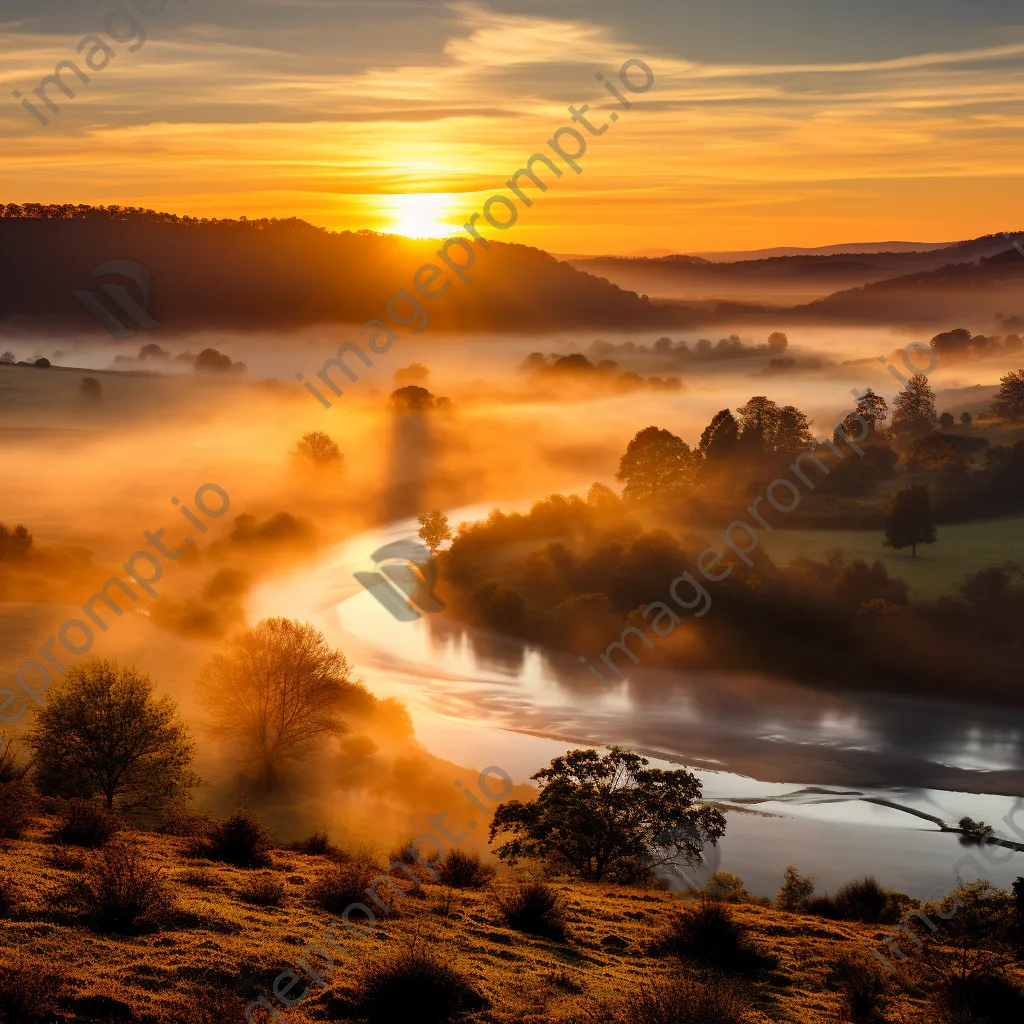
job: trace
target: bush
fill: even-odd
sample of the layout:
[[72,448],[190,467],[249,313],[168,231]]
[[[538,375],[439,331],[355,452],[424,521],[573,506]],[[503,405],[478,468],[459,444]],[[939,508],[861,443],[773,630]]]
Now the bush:
[[310,888],[310,898],[317,904],[332,914],[340,915],[350,906],[354,904],[370,905],[371,901],[366,893],[373,879],[381,873],[371,859],[365,856],[358,856],[351,861],[340,865],[317,879]]
[[455,888],[483,888],[494,876],[496,872],[493,866],[483,864],[479,855],[453,848],[448,851],[435,867],[442,884]]
[[488,1004],[474,989],[466,978],[441,957],[418,951],[414,948],[384,961],[373,964],[362,979],[357,999],[359,1012],[372,1024],[406,1024],[413,1019],[420,1024],[448,1024],[459,1019],[468,1013],[487,1008]]
[[608,1014],[612,1021],[624,1024],[745,1024],[749,1019],[745,1005],[730,984],[721,980],[687,976],[634,990]]
[[69,901],[97,930],[126,934],[137,934],[155,926],[169,903],[169,893],[165,884],[163,869],[149,867],[136,847],[120,844],[112,844],[93,859],[87,867],[84,877],[69,888],[67,895]]
[[58,1008],[57,1001],[63,987],[61,980],[55,976],[46,974],[42,963],[26,961],[22,955],[15,966],[0,965],[0,1024],[42,1024],[53,1019]]
[[32,819],[31,806],[35,795],[31,787],[24,779],[14,779],[6,782],[0,782],[0,838],[19,839],[24,835]]
[[529,881],[517,885],[498,899],[498,905],[508,925],[517,930],[530,934],[562,941],[566,938],[566,919],[564,899],[552,886],[540,881]]
[[705,884],[703,892],[709,899],[730,903],[751,903],[761,905],[770,905],[770,901],[762,897],[755,896],[745,889],[744,880],[738,876],[727,872],[717,871],[710,876]]
[[49,850],[47,860],[49,865],[59,870],[73,872],[81,871],[86,866],[86,862],[81,852],[76,848],[57,845]]
[[942,1024],[1004,1024],[1015,1019],[1020,1020],[1024,1014],[1024,994],[1016,982],[999,973],[975,973],[965,977],[955,976],[947,980],[936,993],[934,1002],[938,1017]]
[[411,866],[418,865],[417,855],[425,863],[435,862],[439,859],[436,850],[432,856],[423,859],[416,838],[410,838],[403,846],[392,849],[388,855],[388,863],[399,862]]
[[266,868],[272,863],[269,853],[271,846],[270,834],[254,813],[244,810],[238,810],[224,821],[214,824],[205,837],[196,844],[194,852],[208,859],[227,863],[244,868]]
[[655,944],[656,951],[666,952],[703,963],[710,967],[729,973],[751,973],[765,965],[766,959],[747,943],[743,930],[723,903],[708,899],[704,899],[675,919],[665,936]]
[[892,924],[898,922],[905,912],[918,904],[905,894],[889,892],[883,889],[873,876],[845,883],[833,896],[814,897],[806,903],[807,912],[835,920],[858,921],[871,924]]
[[840,993],[841,1018],[854,1024],[882,1024],[887,1020],[886,1011],[888,1000],[883,979],[875,966],[862,960],[845,956],[833,963],[825,982]]
[[303,839],[293,841],[287,844],[285,848],[292,851],[312,856],[322,856],[340,862],[346,860],[349,856],[346,851],[331,842],[326,830],[322,832],[318,831]]
[[102,807],[87,800],[77,799],[68,802],[62,815],[58,827],[51,835],[51,839],[56,843],[87,848],[98,848],[107,844],[117,831],[119,826],[115,818]]
[[284,899],[284,885],[272,875],[260,875],[249,880],[240,893],[242,899],[249,903],[259,906],[280,906]]
[[804,910],[814,894],[815,884],[815,878],[800,875],[795,867],[791,865],[785,868],[783,884],[780,888],[775,902],[778,909],[791,912],[796,912]]

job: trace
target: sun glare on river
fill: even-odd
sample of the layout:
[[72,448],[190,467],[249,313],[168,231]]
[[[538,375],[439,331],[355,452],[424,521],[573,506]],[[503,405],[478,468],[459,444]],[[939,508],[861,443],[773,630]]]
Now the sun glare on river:
[[382,212],[389,220],[386,231],[415,239],[448,237],[458,230],[458,225],[445,219],[452,217],[453,195],[448,193],[420,193],[388,196]]

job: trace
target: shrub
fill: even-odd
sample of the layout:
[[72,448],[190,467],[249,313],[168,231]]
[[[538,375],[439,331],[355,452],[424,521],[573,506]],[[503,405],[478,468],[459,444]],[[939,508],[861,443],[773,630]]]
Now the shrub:
[[723,903],[703,898],[699,903],[689,909],[675,919],[666,935],[654,945],[656,950],[695,960],[718,970],[730,973],[751,973],[765,964],[766,960],[746,941],[743,930]]
[[227,863],[244,868],[266,868],[272,863],[269,854],[271,846],[270,833],[254,814],[246,810],[238,810],[227,819],[212,826],[205,837],[196,844],[193,851],[208,859]]
[[517,930],[531,934],[563,941],[566,937],[566,918],[564,901],[559,893],[549,884],[537,880],[520,883],[498,899],[498,905],[508,925]]
[[610,1015],[612,1020],[624,1024],[745,1024],[749,1019],[745,1005],[730,984],[721,980],[687,976],[669,981],[664,981],[633,991],[614,1008]]
[[312,856],[321,856],[341,862],[347,859],[349,855],[341,848],[331,842],[326,830],[322,832],[318,831],[303,839],[293,841],[287,844],[285,848],[292,851]]
[[136,934],[155,926],[169,904],[169,894],[165,882],[163,869],[149,867],[136,847],[122,844],[112,844],[94,858],[87,868],[83,878],[72,884],[67,893],[70,902],[97,930],[126,934]]
[[220,880],[214,872],[203,869],[189,869],[181,872],[175,876],[175,880],[183,884],[193,886],[199,888],[211,888],[216,887],[220,884]]
[[310,898],[329,913],[340,915],[352,904],[370,904],[367,891],[372,881],[381,872],[371,860],[364,856],[359,856],[348,862],[340,865],[317,879],[310,888]]
[[791,865],[785,868],[783,883],[776,898],[776,907],[781,910],[792,912],[803,911],[814,894],[815,884],[815,878],[800,875],[795,867]]
[[34,794],[30,785],[24,779],[13,779],[5,782],[0,782],[0,838],[19,839],[24,835],[31,821],[32,815],[30,810]]
[[496,872],[493,866],[483,864],[479,855],[452,848],[435,866],[442,884],[455,888],[483,888],[494,876]]
[[51,835],[51,839],[56,843],[87,848],[99,848],[109,842],[119,828],[115,818],[99,805],[83,799],[76,799],[68,802],[60,819],[59,825]]
[[420,1024],[448,1024],[471,1012],[487,1008],[488,1004],[474,989],[468,980],[447,962],[438,956],[412,949],[372,965],[363,978],[357,998],[359,1011],[370,1024],[404,1024],[415,1019]]
[[419,845],[415,838],[410,838],[404,845],[392,849],[388,855],[388,863],[399,862],[411,866],[418,864],[417,855],[422,860],[428,863],[439,860],[436,850],[432,856],[424,858],[420,852]]
[[0,965],[0,1024],[42,1024],[53,1019],[57,1009],[57,1000],[64,986],[59,978],[45,973],[43,963],[26,961],[21,955],[16,965]]
[[50,866],[60,870],[72,872],[80,871],[85,867],[86,862],[82,854],[75,848],[71,848],[61,845],[56,845],[48,851],[47,861]]
[[280,906],[284,899],[284,885],[272,875],[259,875],[249,880],[240,893],[243,900],[249,903],[259,906]]
[[944,982],[935,994],[934,1004],[939,1020],[944,1024],[1005,1024],[1009,1021],[1022,1019],[1024,1012],[1024,994],[1017,983],[1000,973],[977,973],[964,976],[955,975]]
[[886,1011],[888,999],[883,979],[875,966],[862,960],[844,956],[832,964],[825,983],[839,991],[842,1019],[853,1024],[880,1024],[887,1020]]
[[770,905],[770,901],[762,897],[755,896],[746,890],[744,880],[738,876],[727,872],[716,871],[708,879],[702,892],[710,899],[731,903],[750,903],[762,905]]
[[851,881],[840,887],[833,899],[843,919],[875,924],[894,923],[900,919],[899,906],[895,898],[899,894],[892,894],[883,889],[874,877],[868,876],[862,879]]

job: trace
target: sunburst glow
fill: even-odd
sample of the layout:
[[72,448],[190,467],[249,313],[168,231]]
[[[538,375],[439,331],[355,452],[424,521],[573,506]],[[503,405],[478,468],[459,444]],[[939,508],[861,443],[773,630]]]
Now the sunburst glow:
[[453,216],[452,206],[453,196],[449,193],[419,193],[388,196],[383,212],[390,222],[386,230],[411,238],[419,239],[449,236],[458,230],[458,225],[447,220]]

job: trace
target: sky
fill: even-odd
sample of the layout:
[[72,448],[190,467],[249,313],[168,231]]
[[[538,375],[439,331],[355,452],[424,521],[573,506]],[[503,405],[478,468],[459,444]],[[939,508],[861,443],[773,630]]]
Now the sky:
[[[132,205],[197,216],[297,216],[334,230],[369,229],[431,235],[451,234],[494,193],[563,126],[573,125],[567,107],[589,104],[592,123],[609,129],[589,139],[580,172],[557,179],[501,238],[561,253],[622,253],[653,248],[684,252],[884,240],[944,241],[1024,228],[1020,210],[1024,117],[1024,6],[1014,0],[580,0],[456,0],[369,0],[0,0],[0,201]],[[594,76],[600,72],[623,92],[618,69],[629,59],[643,60],[654,74],[654,85],[623,109]],[[61,112],[48,111],[32,92],[62,60],[74,60],[89,82],[65,71],[74,99],[49,89]],[[44,126],[20,102],[27,97],[48,117]]]

